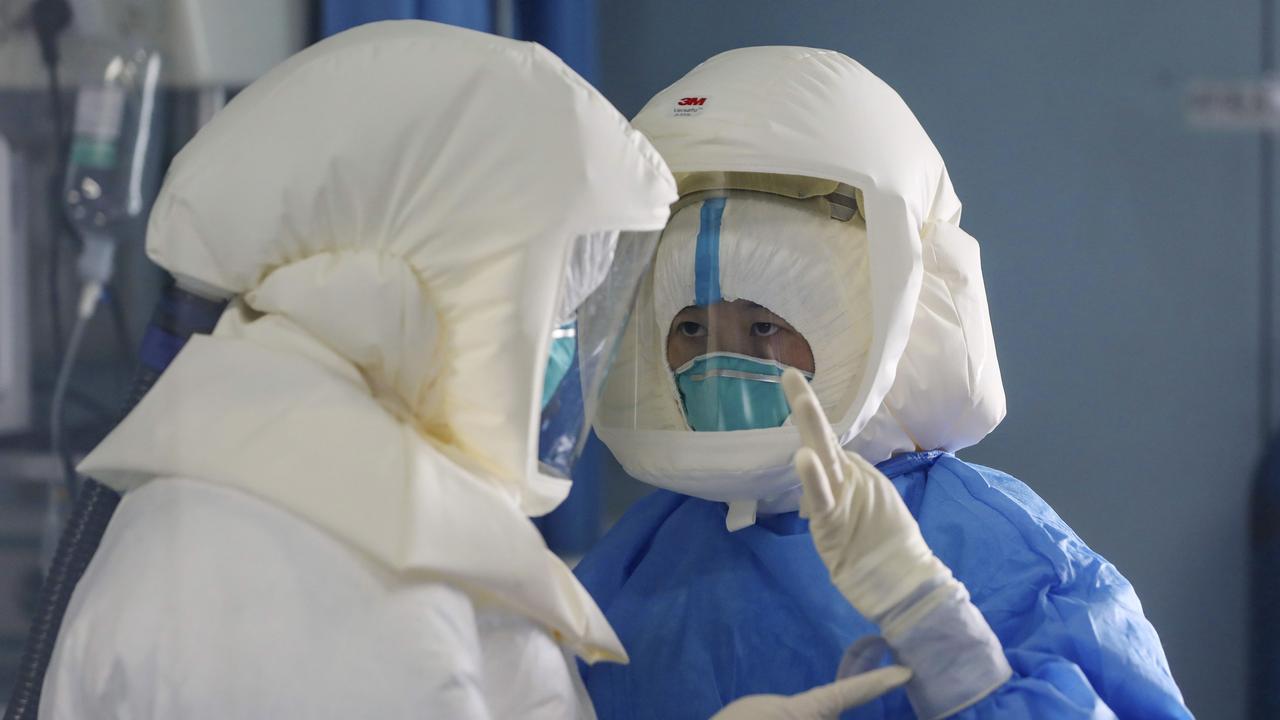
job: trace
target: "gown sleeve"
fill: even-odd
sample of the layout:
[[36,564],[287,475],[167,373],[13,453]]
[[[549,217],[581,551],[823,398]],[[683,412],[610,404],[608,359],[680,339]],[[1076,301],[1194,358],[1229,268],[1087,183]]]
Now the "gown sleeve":
[[1171,674],[1157,633],[1146,618],[1132,586],[1113,565],[1087,547],[1045,502],[1015,478],[950,457],[941,459],[930,474],[928,490],[917,515],[927,542],[965,585],[1001,641],[1014,676],[979,702],[953,716],[960,718],[1191,718]]

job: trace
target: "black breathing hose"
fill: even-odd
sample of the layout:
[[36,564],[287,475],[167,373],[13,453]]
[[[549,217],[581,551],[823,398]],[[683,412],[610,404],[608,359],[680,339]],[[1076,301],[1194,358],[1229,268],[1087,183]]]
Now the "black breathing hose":
[[[74,589],[95,553],[120,499],[116,491],[87,478],[81,486],[44,581],[38,607],[31,626],[15,685],[5,712],[4,720],[36,720],[43,683],[63,617]],[[191,336],[211,332],[225,306],[224,302],[211,301],[185,291],[171,284],[163,291],[141,343],[138,364],[120,415],[121,419],[131,411],[148,391]]]

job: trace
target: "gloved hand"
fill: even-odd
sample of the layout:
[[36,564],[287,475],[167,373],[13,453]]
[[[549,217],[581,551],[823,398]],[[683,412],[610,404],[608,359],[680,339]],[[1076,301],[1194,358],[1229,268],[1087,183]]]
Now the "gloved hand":
[[820,720],[835,719],[842,711],[856,707],[904,684],[911,676],[911,672],[900,666],[889,666],[840,680],[793,696],[769,695],[752,695],[738,699],[715,714],[711,720]]
[[945,717],[983,698],[1013,675],[998,639],[970,600],[967,592],[925,543],[918,525],[890,480],[863,458],[842,449],[809,384],[798,371],[788,370],[783,377],[784,389],[804,445],[795,455],[795,465],[803,485],[800,513],[809,519],[810,534],[837,588],[863,616],[876,623],[899,662],[914,671],[906,692],[918,716],[924,718]]
[[800,373],[784,373],[783,384],[792,411],[791,418],[800,433],[804,446],[796,453],[794,463],[804,487],[799,512],[809,520],[811,534],[835,584],[861,614],[879,624],[919,588],[935,577],[950,577],[950,572],[934,555],[922,537],[917,524],[892,483],[863,457],[842,450],[811,388]]

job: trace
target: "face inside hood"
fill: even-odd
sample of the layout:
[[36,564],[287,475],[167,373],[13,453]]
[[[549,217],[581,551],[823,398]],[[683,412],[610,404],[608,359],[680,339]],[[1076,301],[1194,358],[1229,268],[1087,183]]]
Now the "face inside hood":
[[[633,121],[665,158],[680,183],[683,204],[703,193],[761,192],[812,204],[814,213],[855,223],[861,235],[851,231],[829,251],[806,250],[805,261],[825,269],[826,277],[804,281],[759,277],[729,294],[761,303],[799,329],[813,348],[815,388],[844,445],[874,458],[914,447],[956,449],[981,439],[1004,417],[1004,402],[975,242],[958,227],[960,208],[940,156],[900,96],[859,64],[837,52],[795,47],[760,47],[735,50],[713,57],[655,96]],[[693,432],[681,421],[679,387],[667,408],[655,408],[646,421],[622,416],[625,392],[609,396],[600,416],[600,434],[629,472],[644,481],[713,500],[788,508],[799,484],[789,466],[799,435],[789,426],[721,432]],[[787,312],[773,305],[801,298],[836,297],[859,286],[861,275],[831,259],[854,254],[865,246],[865,299],[844,303],[846,319],[819,334],[800,325],[842,302],[830,300]],[[666,316],[687,308],[686,297],[657,310],[669,293],[655,268],[650,314]],[[633,375],[659,389],[665,381],[662,372],[644,376],[647,361],[640,350]],[[642,328],[634,320],[628,339],[640,345],[655,342],[643,334],[668,333],[669,327]],[[777,254],[796,237],[816,235],[796,221],[794,235],[769,229],[783,238],[770,249]],[[738,269],[721,261],[718,280],[732,285]],[[729,234],[745,237],[766,227],[759,219]],[[835,382],[823,370],[843,365],[853,369]],[[666,233],[688,235],[677,212]],[[788,264],[793,275],[802,276],[804,261]],[[857,217],[849,218],[848,196],[854,197]],[[850,342],[838,338],[859,332],[866,336]],[[661,269],[665,250],[660,246],[657,267]]]

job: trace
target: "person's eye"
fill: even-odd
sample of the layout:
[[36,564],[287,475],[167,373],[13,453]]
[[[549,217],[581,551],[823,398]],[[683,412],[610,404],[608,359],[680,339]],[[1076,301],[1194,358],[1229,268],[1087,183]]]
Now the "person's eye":
[[705,327],[697,322],[689,321],[685,321],[678,324],[678,329],[681,334],[686,337],[702,337],[707,335],[707,331]]
[[766,337],[776,334],[780,329],[778,325],[770,322],[757,322],[752,324],[751,329],[751,336]]

